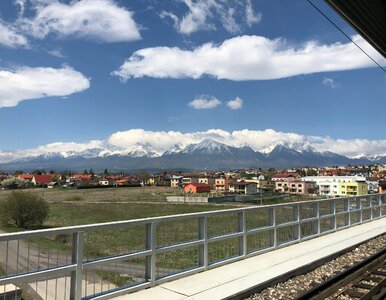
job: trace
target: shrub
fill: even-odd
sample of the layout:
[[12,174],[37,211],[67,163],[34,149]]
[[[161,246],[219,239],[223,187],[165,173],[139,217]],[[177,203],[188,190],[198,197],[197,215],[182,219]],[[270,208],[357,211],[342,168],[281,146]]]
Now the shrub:
[[0,213],[0,217],[1,221],[5,224],[12,224],[18,227],[27,229],[30,228],[35,228],[41,226],[48,217],[49,209],[48,205],[45,200],[38,195],[26,192],[12,192],[2,204],[1,202]]
[[14,177],[12,178],[6,179],[1,182],[1,186],[4,188],[8,189],[27,188],[30,184],[26,180]]

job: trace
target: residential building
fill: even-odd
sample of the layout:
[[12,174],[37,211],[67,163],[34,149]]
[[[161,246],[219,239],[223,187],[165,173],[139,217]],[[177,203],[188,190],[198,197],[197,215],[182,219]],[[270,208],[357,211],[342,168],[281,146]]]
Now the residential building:
[[189,184],[192,183],[198,182],[198,178],[196,177],[183,177],[181,181],[182,186],[184,187]]
[[21,174],[17,175],[17,178],[26,180],[30,182],[31,182],[34,176],[33,174]]
[[386,180],[381,180],[383,181],[379,181],[379,193],[386,193]]
[[364,181],[358,181],[356,182],[342,182],[338,183],[339,189],[338,195],[341,196],[357,196],[364,195],[368,194],[368,184]]
[[52,176],[47,174],[48,175],[34,175],[31,181],[34,185],[43,185],[47,186],[52,180]]
[[229,185],[228,179],[224,178],[215,178],[214,190],[219,191],[227,191],[228,189],[228,183]]
[[366,178],[365,177],[357,176],[308,176],[300,178],[303,181],[310,181],[315,182],[318,188],[319,194],[320,195],[324,196],[333,197],[339,196],[340,192],[339,187],[339,183],[354,182],[365,182]]
[[273,181],[284,181],[288,182],[289,181],[293,181],[300,180],[301,176],[298,173],[294,172],[288,172],[286,173],[279,173],[274,175],[271,179]]
[[209,177],[199,177],[198,179],[198,183],[204,183],[210,185],[212,187],[214,186],[215,182],[215,180],[213,178]]
[[247,195],[252,194],[256,194],[257,192],[257,184],[253,182],[232,182],[234,183],[229,183],[229,192],[231,192],[239,194],[245,194]]
[[172,176],[170,181],[171,187],[180,187],[182,183],[182,180],[183,176]]
[[194,182],[187,184],[184,188],[184,192],[187,193],[209,193],[211,189],[210,185],[204,183],[200,183]]

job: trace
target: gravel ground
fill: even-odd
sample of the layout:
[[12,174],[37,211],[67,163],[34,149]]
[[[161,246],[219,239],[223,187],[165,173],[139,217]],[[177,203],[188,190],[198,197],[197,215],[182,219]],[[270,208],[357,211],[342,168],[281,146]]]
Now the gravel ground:
[[[245,299],[252,300],[260,300],[295,299],[304,292],[321,283],[334,275],[373,254],[386,246],[386,234],[360,245],[353,250],[344,254],[304,275],[297,276],[283,283],[279,283]],[[340,298],[343,299],[350,299],[348,298]]]

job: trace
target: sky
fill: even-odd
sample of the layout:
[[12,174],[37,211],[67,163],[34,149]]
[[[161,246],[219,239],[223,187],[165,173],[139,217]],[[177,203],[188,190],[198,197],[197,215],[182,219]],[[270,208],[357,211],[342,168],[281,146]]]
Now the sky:
[[[138,143],[149,143],[163,151],[175,144],[183,145],[209,138],[235,146],[247,144],[257,151],[279,142],[308,143],[321,151],[331,151],[349,156],[386,153],[386,100],[386,74],[305,0],[173,0],[167,1],[145,0],[2,0],[0,6],[0,163],[25,155],[61,151],[79,151],[102,145],[125,147]],[[386,60],[321,0],[312,1],[363,49],[381,65],[386,66]]]

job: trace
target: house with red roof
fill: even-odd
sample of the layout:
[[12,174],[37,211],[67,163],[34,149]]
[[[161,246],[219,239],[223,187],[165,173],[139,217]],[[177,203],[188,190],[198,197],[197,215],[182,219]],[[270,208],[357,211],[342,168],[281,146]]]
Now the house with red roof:
[[187,193],[209,193],[211,189],[210,185],[209,184],[193,182],[189,184],[187,184],[184,188],[184,192]]
[[44,175],[33,175],[32,181],[31,182],[35,185],[48,185],[52,180],[52,176],[48,174]]
[[285,182],[292,181],[296,181],[301,179],[301,177],[298,173],[294,172],[288,172],[286,173],[279,173],[274,175],[271,180],[274,181],[281,181]]
[[29,181],[31,182],[34,176],[35,175],[29,174],[21,174],[17,175],[17,178]]

